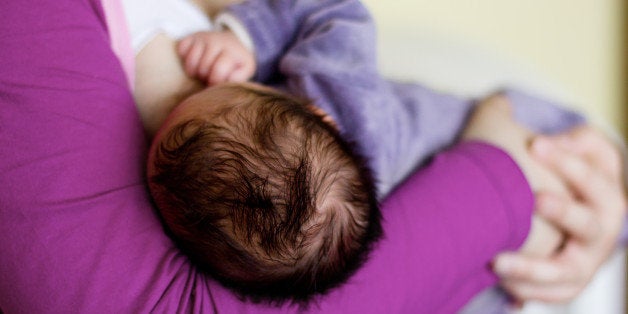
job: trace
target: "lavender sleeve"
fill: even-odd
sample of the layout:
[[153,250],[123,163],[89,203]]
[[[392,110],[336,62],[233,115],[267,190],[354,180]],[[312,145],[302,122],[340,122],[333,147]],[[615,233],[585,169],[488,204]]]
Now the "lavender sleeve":
[[385,195],[433,152],[440,150],[452,142],[471,106],[471,102],[439,93],[417,86],[411,90],[400,84],[391,83],[383,79],[377,70],[374,23],[368,11],[358,0],[301,1],[279,0],[275,1],[248,1],[229,7],[229,12],[238,18],[249,32],[254,45],[259,68],[257,78],[265,83],[275,83],[279,87],[308,98],[325,111],[335,120],[343,137],[356,145],[359,153],[366,157],[377,181],[377,186],[380,198]]
[[[385,80],[377,70],[376,33],[374,22],[365,7],[357,0],[298,1],[277,0],[273,1],[248,1],[229,7],[229,12],[240,20],[248,31],[254,44],[259,68],[257,79],[267,83],[274,83],[290,92],[307,97],[324,110],[335,120],[344,138],[356,144],[358,151],[366,157],[375,176],[380,197],[384,196],[433,154],[453,144],[461,131],[474,103],[473,99],[465,99],[441,93],[414,83],[402,83]],[[519,120],[536,131],[544,133],[560,131],[582,122],[581,116],[555,104],[512,90],[504,91],[513,101]]]
[[[236,296],[196,270],[167,237],[151,204],[143,180],[143,173],[146,145],[141,125],[121,67],[110,48],[105,21],[99,1],[36,1],[5,1],[0,4],[0,35],[2,39],[0,65],[0,264],[0,309],[5,313],[225,312],[229,313],[298,312],[297,308],[287,306],[276,308],[241,301]],[[528,233],[532,196],[522,174],[509,157],[498,149],[479,143],[465,143],[439,154],[424,170],[412,176],[384,202],[385,236],[364,268],[347,284],[321,299],[310,308],[309,312],[343,313],[354,311],[365,313],[397,312],[450,313],[481,289],[496,282],[486,264],[497,251],[516,248]]]

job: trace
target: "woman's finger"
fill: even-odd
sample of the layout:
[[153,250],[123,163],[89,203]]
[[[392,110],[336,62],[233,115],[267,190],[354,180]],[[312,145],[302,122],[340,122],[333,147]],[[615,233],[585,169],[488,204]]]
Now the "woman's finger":
[[578,202],[566,196],[557,194],[540,192],[536,194],[536,213],[541,216],[571,237],[583,241],[589,242],[594,241],[601,236],[601,224],[594,212],[589,208]]
[[551,284],[564,284],[576,282],[579,275],[575,265],[565,265],[556,259],[527,256],[519,253],[512,253],[508,252],[498,254],[493,263],[493,269],[503,281],[514,281],[548,285]]
[[533,283],[524,281],[514,280],[504,280],[501,284],[504,289],[513,297],[517,300],[522,301],[527,301],[532,300],[550,303],[559,303],[566,302],[573,299],[581,291],[583,287],[569,284],[559,284],[553,285]]
[[604,174],[596,170],[583,158],[554,145],[549,138],[540,136],[534,139],[532,146],[532,150],[533,154],[555,172],[559,177],[563,178],[575,194],[583,199],[584,203],[592,205],[595,209],[607,206],[609,193],[614,193],[615,187]]
[[579,155],[590,161],[593,166],[603,172],[607,175],[619,179],[621,175],[621,155],[617,147],[606,136],[596,129],[589,126],[581,126],[569,131],[555,136],[549,137],[563,148]]

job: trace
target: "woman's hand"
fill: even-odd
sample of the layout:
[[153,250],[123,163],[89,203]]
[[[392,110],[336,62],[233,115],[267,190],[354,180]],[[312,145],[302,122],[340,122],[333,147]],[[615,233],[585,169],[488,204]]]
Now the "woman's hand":
[[500,276],[504,287],[519,301],[538,300],[549,302],[566,302],[577,296],[590,281],[594,274],[613,251],[626,214],[626,198],[622,175],[621,157],[619,151],[599,132],[589,127],[581,127],[560,135],[551,137],[542,136],[536,139],[532,147],[532,153],[541,162],[562,178],[567,183],[576,198],[567,198],[556,193],[544,192],[537,193],[537,213],[565,232],[567,237],[563,247],[549,258],[538,258],[519,253],[503,253],[496,258],[494,265],[495,270]]

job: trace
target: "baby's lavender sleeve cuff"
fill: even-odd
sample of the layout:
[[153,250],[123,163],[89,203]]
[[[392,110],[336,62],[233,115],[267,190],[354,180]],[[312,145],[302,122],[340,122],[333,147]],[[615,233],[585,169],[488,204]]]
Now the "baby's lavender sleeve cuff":
[[215,24],[222,30],[227,29],[234,33],[234,34],[247,49],[255,54],[255,48],[251,36],[246,28],[242,22],[235,16],[227,12],[223,12],[218,14],[215,20]]

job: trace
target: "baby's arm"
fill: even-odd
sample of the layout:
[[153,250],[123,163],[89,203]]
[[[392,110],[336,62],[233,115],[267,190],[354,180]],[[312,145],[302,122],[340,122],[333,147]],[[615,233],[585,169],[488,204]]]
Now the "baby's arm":
[[244,45],[240,39],[230,30],[227,30],[199,32],[186,37],[179,42],[177,49],[178,53],[183,60],[184,67],[186,74],[199,79],[211,86],[219,83],[232,82],[243,82],[252,78],[256,67],[255,59],[252,51]]

